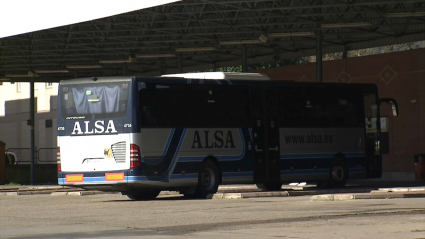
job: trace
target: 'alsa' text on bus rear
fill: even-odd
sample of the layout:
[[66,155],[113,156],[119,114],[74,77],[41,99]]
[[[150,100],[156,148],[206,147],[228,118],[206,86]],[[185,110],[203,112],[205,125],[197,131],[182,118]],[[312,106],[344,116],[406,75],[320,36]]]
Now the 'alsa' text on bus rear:
[[94,126],[90,126],[90,121],[84,121],[84,132],[82,129],[79,122],[77,120],[75,123],[71,135],[95,134],[112,133],[117,133],[113,120],[109,120],[105,130],[105,121],[101,120],[99,120],[94,123]]

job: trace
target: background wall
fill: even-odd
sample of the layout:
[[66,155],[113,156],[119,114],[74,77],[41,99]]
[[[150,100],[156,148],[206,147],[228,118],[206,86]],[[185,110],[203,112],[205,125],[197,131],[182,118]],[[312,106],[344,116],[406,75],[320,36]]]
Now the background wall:
[[[352,83],[374,83],[378,86],[379,92],[381,98],[391,97],[397,100],[401,114],[397,117],[392,117],[391,109],[389,105],[383,104],[381,108],[381,116],[387,116],[389,120],[390,154],[383,157],[383,172],[414,172],[413,155],[421,153],[425,153],[425,49],[417,49],[408,51],[383,54],[329,61],[323,62],[323,82],[329,82]],[[253,71],[266,74],[273,80],[281,79],[308,82],[315,82],[316,76],[316,63],[305,64],[259,70]]]
[[[19,100],[5,101],[5,110],[6,114],[4,117],[0,117],[0,140],[6,143],[6,149],[9,149],[16,154],[18,164],[29,163],[30,157],[30,133],[31,127],[27,123],[27,119],[29,119],[29,99],[23,99]],[[38,164],[51,163],[56,164],[56,154],[57,140],[56,135],[57,123],[56,119],[57,105],[57,96],[50,96],[48,101],[50,105],[49,107],[50,111],[44,112],[38,111],[35,115],[35,122],[34,126],[35,138],[36,159]],[[38,105],[38,100],[36,97],[35,101],[35,105]]]

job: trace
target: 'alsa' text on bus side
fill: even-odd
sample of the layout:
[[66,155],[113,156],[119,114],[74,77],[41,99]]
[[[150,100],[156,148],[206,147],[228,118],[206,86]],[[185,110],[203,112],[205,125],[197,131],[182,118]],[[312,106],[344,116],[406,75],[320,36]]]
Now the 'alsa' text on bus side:
[[[233,131],[227,131],[226,136],[224,137],[224,131],[215,131],[214,133],[214,137],[213,134],[209,135],[210,131],[203,131],[204,137],[201,137],[199,131],[194,132],[192,148],[197,148],[235,148],[232,132]],[[224,138],[227,140],[224,142]]]

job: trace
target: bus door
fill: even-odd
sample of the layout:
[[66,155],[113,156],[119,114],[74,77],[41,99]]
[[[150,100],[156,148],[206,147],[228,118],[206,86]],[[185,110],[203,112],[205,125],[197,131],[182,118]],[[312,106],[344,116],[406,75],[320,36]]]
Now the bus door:
[[275,184],[280,183],[280,170],[279,163],[280,159],[279,140],[278,113],[278,105],[277,90],[270,88],[257,88],[252,91],[251,101],[252,109],[253,141],[255,154],[254,161],[254,183],[259,184]]
[[380,178],[382,175],[382,158],[380,150],[380,125],[379,106],[376,92],[364,92],[364,105],[365,109],[366,129],[365,146],[366,160],[366,170],[367,178]]

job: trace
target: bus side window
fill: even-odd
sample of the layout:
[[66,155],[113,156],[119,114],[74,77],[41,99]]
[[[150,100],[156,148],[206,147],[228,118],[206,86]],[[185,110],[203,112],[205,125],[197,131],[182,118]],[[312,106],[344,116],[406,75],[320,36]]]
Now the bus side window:
[[156,119],[154,115],[152,102],[154,101],[154,95],[146,90],[147,89],[140,89],[139,92],[139,102],[140,106],[141,120],[142,126],[152,126],[156,125]]
[[126,106],[127,106],[126,102],[128,101],[128,84],[122,84],[121,87],[119,98],[119,112],[125,112],[126,110]]
[[65,111],[66,115],[71,116],[69,115],[74,115],[78,112],[76,112],[74,99],[72,91],[70,91],[68,92],[63,94],[63,99],[62,99],[64,103],[61,104],[65,104]]
[[250,115],[249,114],[248,90],[242,88],[220,87],[214,87],[214,104],[209,105],[213,113],[211,114],[212,122],[212,126],[216,127],[220,127],[226,125],[233,127],[247,127],[249,124]]

